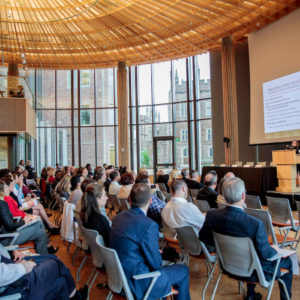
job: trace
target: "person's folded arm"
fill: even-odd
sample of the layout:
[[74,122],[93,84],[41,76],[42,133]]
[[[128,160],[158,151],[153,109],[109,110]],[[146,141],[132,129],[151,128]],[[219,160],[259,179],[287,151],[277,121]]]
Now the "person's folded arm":
[[159,235],[158,226],[157,224],[153,222],[149,227],[145,233],[144,233],[141,245],[144,256],[147,263],[151,270],[151,271],[160,269],[161,268],[162,260],[161,255],[159,251]]

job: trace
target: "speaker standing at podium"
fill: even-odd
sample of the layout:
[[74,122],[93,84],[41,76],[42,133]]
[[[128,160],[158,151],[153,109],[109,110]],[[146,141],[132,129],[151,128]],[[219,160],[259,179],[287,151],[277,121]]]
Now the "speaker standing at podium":
[[[294,149],[296,150],[296,154],[300,154],[300,148],[299,141],[295,140],[292,140],[291,145],[287,145],[287,149]],[[297,164],[297,185],[300,186],[300,164]]]

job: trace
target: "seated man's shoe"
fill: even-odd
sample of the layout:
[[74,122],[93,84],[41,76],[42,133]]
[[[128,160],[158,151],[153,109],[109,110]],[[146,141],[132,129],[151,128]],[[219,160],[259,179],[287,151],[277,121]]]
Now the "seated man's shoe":
[[243,299],[248,300],[261,300],[262,299],[262,295],[260,293],[256,293],[252,296],[248,296],[248,295]]
[[56,248],[52,246],[48,247],[47,247],[49,255],[50,254],[55,254],[59,249],[59,247]]

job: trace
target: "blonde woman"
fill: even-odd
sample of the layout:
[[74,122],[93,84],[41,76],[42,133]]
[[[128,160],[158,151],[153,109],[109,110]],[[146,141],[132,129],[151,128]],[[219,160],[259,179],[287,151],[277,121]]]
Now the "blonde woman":
[[68,199],[71,192],[71,183],[70,183],[72,176],[67,174],[63,177],[58,185],[57,189],[57,193],[61,196],[60,197],[67,199],[66,200]]

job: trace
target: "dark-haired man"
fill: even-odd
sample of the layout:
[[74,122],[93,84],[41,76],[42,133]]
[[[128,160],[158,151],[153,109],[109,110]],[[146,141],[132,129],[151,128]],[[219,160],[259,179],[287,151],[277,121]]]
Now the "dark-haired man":
[[204,187],[204,185],[200,182],[198,181],[199,177],[198,171],[196,170],[191,170],[189,173],[190,178],[189,183],[187,183],[188,188],[191,189],[200,189]]
[[218,207],[217,202],[218,193],[215,191],[217,184],[217,174],[214,172],[211,171],[207,173],[204,178],[204,187],[200,190],[199,191],[196,198],[199,200],[206,200],[209,204],[211,209],[212,208],[216,208]]
[[155,284],[148,298],[148,300],[162,298],[171,291],[172,285],[179,293],[173,297],[177,300],[190,300],[189,287],[189,276],[188,267],[181,265],[175,265],[162,267],[162,261],[158,246],[159,235],[158,226],[155,222],[146,216],[151,199],[151,191],[149,186],[145,184],[140,183],[134,185],[130,194],[131,209],[116,216],[113,221],[110,236],[110,247],[116,250],[122,265],[130,287],[136,299],[142,299],[148,289],[151,279],[134,280],[132,276],[159,270],[161,274]]
[[119,184],[120,176],[118,171],[113,171],[109,174],[111,181],[111,182],[109,186],[109,194],[114,195],[118,195],[119,192],[121,188],[121,185]]
[[[198,207],[191,203],[186,200],[188,190],[186,183],[182,180],[178,179],[173,181],[171,185],[172,197],[170,201],[166,205],[162,212],[162,217],[164,222],[170,230],[170,234],[176,234],[175,228],[180,228],[186,226],[191,226],[194,230],[197,235],[198,235],[200,229],[201,229],[205,219],[205,217],[198,208]],[[173,236],[167,236],[171,238]]]

